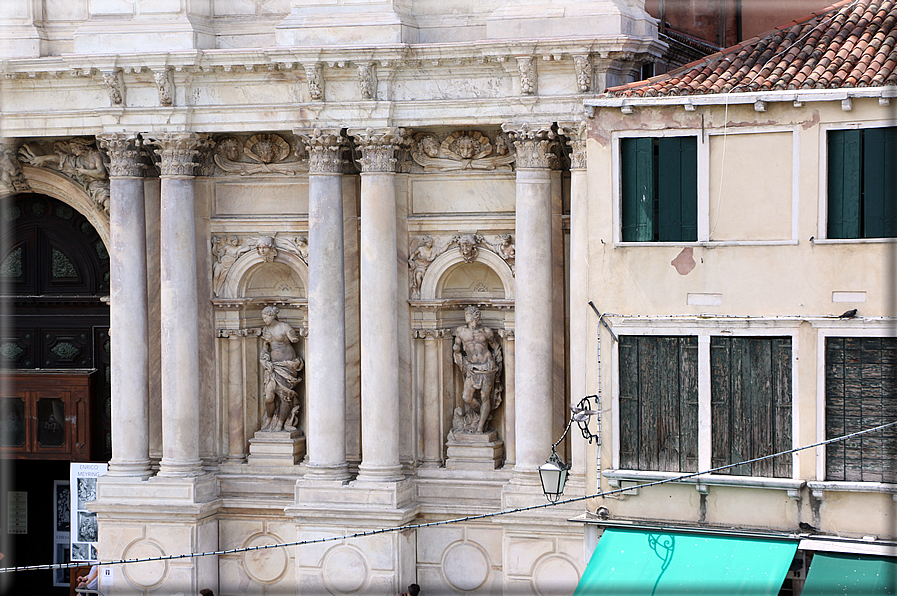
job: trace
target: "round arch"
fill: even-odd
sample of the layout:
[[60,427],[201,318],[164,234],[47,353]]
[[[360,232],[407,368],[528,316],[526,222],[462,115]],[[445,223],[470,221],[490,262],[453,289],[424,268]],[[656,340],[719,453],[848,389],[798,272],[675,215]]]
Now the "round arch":
[[[453,247],[434,259],[424,276],[421,285],[421,300],[437,300],[440,283],[446,274],[456,265],[465,262],[458,247]],[[505,294],[504,298],[510,300],[514,299],[514,278],[510,267],[502,258],[492,251],[480,247],[474,260],[485,265],[494,271],[498,276],[503,285]]]
[[[71,206],[84,216],[96,230],[107,249],[110,247],[110,224],[109,219],[104,213],[97,209],[96,205],[81,186],[64,175],[53,170],[23,164],[22,169],[24,175],[31,188],[30,192],[49,196]],[[20,192],[10,192],[0,190],[0,199],[15,194],[24,194]]]
[[[253,249],[239,257],[228,271],[221,289],[220,298],[241,298],[245,297],[250,272],[258,266],[264,264],[265,260]],[[282,263],[297,273],[307,293],[308,283],[308,266],[299,256],[291,252],[278,248],[277,255],[273,262]]]

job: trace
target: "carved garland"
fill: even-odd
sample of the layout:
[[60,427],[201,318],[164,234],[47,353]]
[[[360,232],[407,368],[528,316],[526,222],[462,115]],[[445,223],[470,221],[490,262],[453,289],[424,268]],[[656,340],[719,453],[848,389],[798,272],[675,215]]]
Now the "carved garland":
[[229,271],[240,257],[254,249],[265,262],[274,262],[280,250],[294,255],[307,265],[308,261],[308,245],[307,238],[303,236],[277,236],[259,235],[248,236],[237,234],[230,235],[214,235],[211,239],[211,251],[215,260],[212,273],[213,279],[213,290],[216,296],[220,295]]
[[441,142],[435,133],[424,132],[414,135],[411,151],[411,158],[418,164],[424,167],[425,171],[492,170],[510,170],[515,158],[504,136],[500,134],[496,135],[494,145],[488,136],[478,131],[457,131],[447,135]]

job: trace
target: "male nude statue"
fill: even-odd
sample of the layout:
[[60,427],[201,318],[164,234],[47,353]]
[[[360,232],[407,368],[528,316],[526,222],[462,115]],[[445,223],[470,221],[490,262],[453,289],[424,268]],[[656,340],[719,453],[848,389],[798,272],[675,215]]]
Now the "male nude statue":
[[[492,329],[480,325],[481,313],[476,307],[470,306],[465,311],[466,325],[457,328],[454,333],[453,356],[454,362],[460,367],[463,378],[462,398],[468,409],[475,410],[479,407],[476,433],[483,433],[489,418],[489,413],[499,405],[500,396],[495,395],[496,379],[502,368],[502,352],[498,337]],[[475,392],[479,392],[479,402],[474,397]]]

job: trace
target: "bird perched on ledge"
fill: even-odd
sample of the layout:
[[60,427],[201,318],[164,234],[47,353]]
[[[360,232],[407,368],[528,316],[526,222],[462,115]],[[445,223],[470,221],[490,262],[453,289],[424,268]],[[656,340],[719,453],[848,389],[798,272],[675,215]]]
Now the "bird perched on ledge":
[[858,312],[856,308],[845,311],[837,318],[842,319],[849,319],[853,318],[857,315],[857,311]]

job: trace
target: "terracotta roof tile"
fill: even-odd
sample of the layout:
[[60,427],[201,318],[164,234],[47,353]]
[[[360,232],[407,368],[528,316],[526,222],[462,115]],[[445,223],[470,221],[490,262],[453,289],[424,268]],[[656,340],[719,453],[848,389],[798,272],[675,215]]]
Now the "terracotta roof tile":
[[778,27],[764,35],[747,40],[665,74],[650,79],[608,89],[604,96],[653,96],[737,92],[762,89],[820,89],[876,85],[897,85],[897,0],[843,0],[826,9]]

